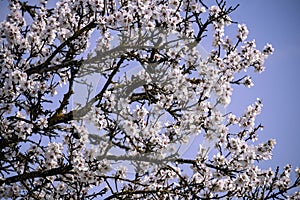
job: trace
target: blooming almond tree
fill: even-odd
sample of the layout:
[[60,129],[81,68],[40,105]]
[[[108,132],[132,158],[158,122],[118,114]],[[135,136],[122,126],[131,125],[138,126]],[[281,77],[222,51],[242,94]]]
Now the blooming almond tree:
[[[0,199],[285,199],[300,199],[300,169],[293,170],[289,164],[282,169],[259,169],[258,162],[271,159],[275,140],[271,139],[264,142],[257,141],[258,134],[264,126],[255,124],[255,118],[261,112],[262,104],[260,99],[247,107],[241,117],[224,109],[230,103],[233,84],[249,87],[253,85],[249,74],[255,72],[260,73],[264,71],[264,61],[274,50],[269,43],[261,50],[256,49],[255,41],[247,41],[248,31],[246,25],[235,22],[229,15],[239,7],[219,0],[212,6],[210,1],[191,0],[58,0],[55,4],[41,0],[37,4],[24,1],[11,0],[9,6],[10,12],[0,26],[0,167]],[[207,54],[200,46],[204,39],[212,43]],[[224,33],[228,29],[231,37]],[[184,152],[186,146],[191,147]]]

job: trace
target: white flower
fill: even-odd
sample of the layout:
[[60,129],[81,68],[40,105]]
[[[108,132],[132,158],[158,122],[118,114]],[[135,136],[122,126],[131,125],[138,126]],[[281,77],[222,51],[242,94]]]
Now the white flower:
[[116,175],[121,177],[124,178],[126,177],[126,173],[128,169],[127,168],[126,166],[120,165],[122,166],[118,166],[116,170]]
[[269,55],[273,54],[274,50],[274,49],[271,44],[267,44],[264,48],[263,50],[263,54],[265,55]]
[[238,30],[239,28],[237,38],[242,41],[244,41],[247,37],[249,32],[245,24],[238,24]]
[[219,7],[215,5],[214,5],[210,7],[209,12],[211,16],[216,17],[217,17],[220,11],[221,11]]
[[43,117],[39,119],[38,119],[37,123],[40,127],[41,129],[46,128],[48,127],[48,123],[47,118]]
[[253,83],[251,77],[248,76],[244,78],[244,82],[242,83],[247,87],[249,88],[255,85]]

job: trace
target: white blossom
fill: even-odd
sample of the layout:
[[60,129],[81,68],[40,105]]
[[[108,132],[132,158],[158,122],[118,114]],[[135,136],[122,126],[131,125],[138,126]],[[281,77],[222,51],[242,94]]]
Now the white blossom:
[[[144,0],[113,1],[93,0],[58,0],[55,5],[44,0],[40,0],[36,5],[23,1],[9,1],[10,12],[0,27],[0,144],[1,150],[0,199],[143,199],[185,199],[204,198],[234,199],[238,198],[255,199],[280,198],[299,199],[299,191],[289,195],[290,189],[299,188],[299,167],[292,174],[292,167],[288,164],[283,170],[261,169],[258,163],[272,158],[272,151],[276,143],[273,138],[261,143],[258,136],[263,127],[256,118],[262,111],[262,103],[259,98],[241,114],[229,111],[234,85],[243,85],[249,88],[253,86],[255,73],[265,71],[265,61],[275,50],[269,43],[259,51],[254,40],[246,40],[249,32],[245,24],[234,24],[231,13],[237,8],[228,6],[225,1],[219,1],[214,5],[205,1],[189,0],[148,1]],[[210,33],[212,45],[207,53],[199,47]],[[230,27],[237,28],[237,36],[232,38]],[[84,89],[77,89],[79,83]],[[195,145],[200,147],[193,152]]]

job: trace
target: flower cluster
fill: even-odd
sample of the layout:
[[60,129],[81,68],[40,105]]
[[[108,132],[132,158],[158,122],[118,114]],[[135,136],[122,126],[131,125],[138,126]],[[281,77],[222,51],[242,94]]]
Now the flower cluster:
[[[249,67],[260,73],[265,70],[264,61],[275,51],[269,43],[261,50],[257,49],[255,40],[247,40],[248,30],[245,24],[232,23],[231,14],[238,7],[228,6],[225,1],[217,1],[216,5],[196,0],[132,0],[124,1],[86,0],[58,0],[55,6],[41,0],[35,6],[23,1],[10,1],[10,13],[0,26],[0,158],[0,197],[8,199],[89,199],[105,198],[112,199],[208,199],[219,198],[269,199],[282,198],[299,199],[299,192],[291,194],[291,189],[299,189],[300,181],[299,167],[295,171],[296,178],[292,178],[292,168],[289,164],[282,170],[260,169],[257,163],[271,158],[276,141],[271,139],[263,143],[257,142],[262,125],[256,125],[256,117],[262,112],[262,103],[260,99],[248,107],[241,116],[224,110],[230,103],[234,85],[243,85],[250,89],[254,84],[248,73]],[[212,35],[212,47],[207,54],[200,46],[207,33]],[[202,142],[197,153],[190,151],[182,153],[182,149],[191,143],[193,138],[198,142]],[[231,28],[236,28],[236,37],[232,38],[225,32]],[[84,99],[76,106],[75,93]],[[75,87],[79,84],[86,90],[87,96]]]

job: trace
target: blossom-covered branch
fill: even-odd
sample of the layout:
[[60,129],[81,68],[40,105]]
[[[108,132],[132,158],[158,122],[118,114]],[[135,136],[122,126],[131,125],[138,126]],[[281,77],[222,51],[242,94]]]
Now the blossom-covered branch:
[[[0,197],[4,199],[198,199],[277,199],[282,198],[299,199],[300,171],[298,167],[293,174],[291,165],[286,165],[283,170],[261,169],[257,163],[272,158],[272,151],[276,143],[273,139],[263,142],[257,141],[264,126],[256,123],[256,117],[262,112],[262,102],[259,98],[239,116],[225,109],[231,103],[232,85],[243,85],[250,89],[254,84],[250,78],[256,74],[248,71],[252,68],[258,74],[265,70],[264,61],[275,51],[269,43],[261,50],[256,48],[255,41],[246,39],[249,32],[245,24],[240,24],[230,17],[232,12],[238,12],[238,6],[222,0],[216,1],[214,5],[209,1],[193,0],[90,0],[84,1],[58,0],[55,4],[42,0],[35,4],[30,2],[11,0],[9,4],[9,13],[0,26],[0,190]],[[212,45],[205,50],[201,45],[204,40],[210,41]],[[226,30],[236,31],[236,37],[228,37]],[[184,153],[184,146],[197,144]]]

